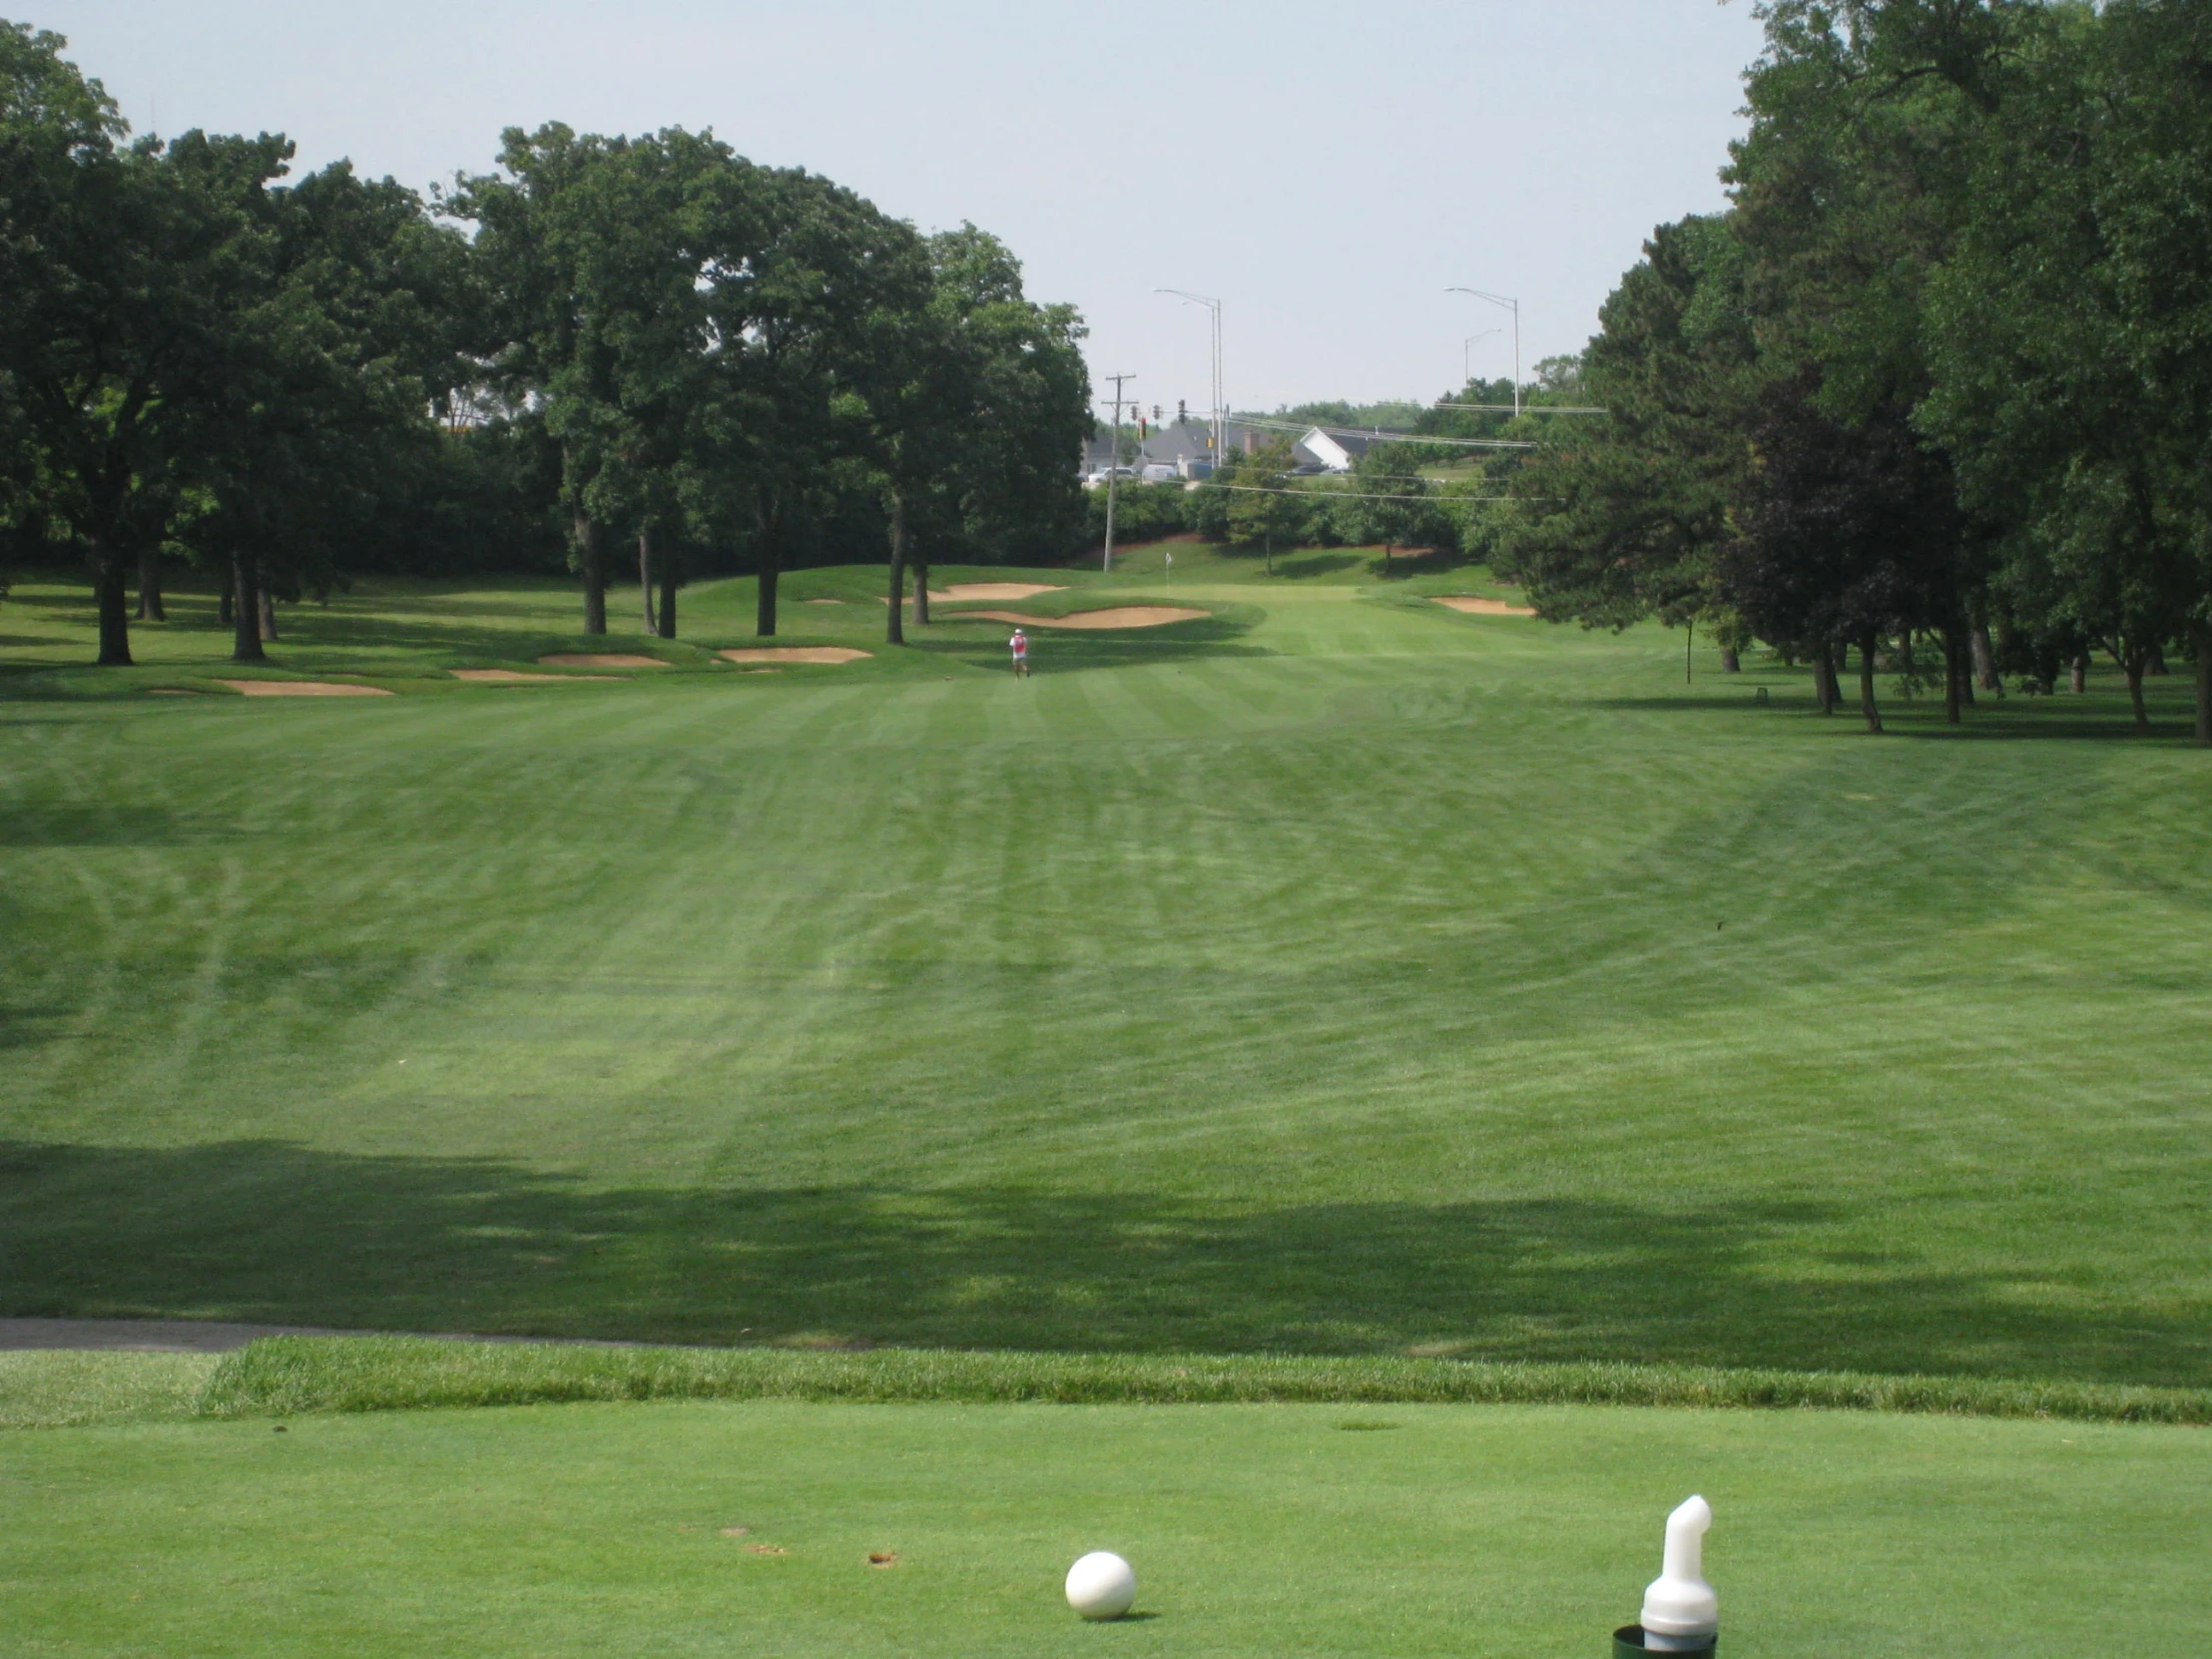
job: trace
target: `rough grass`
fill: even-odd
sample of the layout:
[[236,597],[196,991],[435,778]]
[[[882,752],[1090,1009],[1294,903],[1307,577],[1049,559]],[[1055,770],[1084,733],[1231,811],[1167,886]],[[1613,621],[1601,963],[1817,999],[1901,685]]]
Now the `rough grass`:
[[1110,1404],[1293,1403],[1489,1403],[1841,1409],[2182,1424],[2212,1423],[2212,1392],[1946,1378],[1910,1378],[1641,1366],[1488,1364],[1416,1359],[1326,1359],[1238,1356],[1117,1356],[891,1351],[855,1354],[472,1344],[404,1339],[267,1339],[221,1361],[192,1404],[199,1415],[238,1416],[618,1400],[783,1398],[820,1401]]
[[0,1353],[0,1429],[70,1427],[90,1424],[180,1418],[200,1413],[219,1363],[216,1356],[37,1351]]

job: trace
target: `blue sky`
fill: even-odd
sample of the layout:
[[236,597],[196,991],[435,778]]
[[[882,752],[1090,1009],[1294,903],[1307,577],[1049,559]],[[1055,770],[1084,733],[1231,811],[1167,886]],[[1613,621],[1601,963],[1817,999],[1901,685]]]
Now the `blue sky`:
[[[418,186],[489,165],[501,127],[557,119],[591,131],[707,126],[755,160],[824,172],[927,230],[970,220],[1004,238],[1024,261],[1033,296],[1074,301],[1090,320],[1093,374],[1127,369],[1146,403],[1209,400],[1205,314],[1152,291],[1169,284],[1223,297],[1228,393],[1240,408],[1323,397],[1434,396],[1457,381],[1465,336],[1509,319],[1444,287],[1465,284],[1521,298],[1525,361],[1580,347],[1604,298],[1654,223],[1719,206],[1726,143],[1741,130],[1741,72],[1760,46],[1749,0],[1218,0],[1206,5],[922,4],[529,0],[299,0],[279,9],[255,0],[14,0],[7,14],[69,35],[75,59],[105,81],[136,128],[286,131],[309,166],[340,156]],[[1477,373],[1510,370],[1509,331],[1474,346]]]

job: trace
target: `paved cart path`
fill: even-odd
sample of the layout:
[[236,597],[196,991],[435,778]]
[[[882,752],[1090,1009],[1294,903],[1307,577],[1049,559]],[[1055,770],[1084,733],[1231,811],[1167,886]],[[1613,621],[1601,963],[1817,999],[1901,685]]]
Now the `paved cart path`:
[[0,1352],[46,1350],[154,1353],[218,1354],[232,1352],[260,1339],[282,1336],[359,1337],[405,1335],[454,1342],[540,1343],[568,1346],[633,1347],[646,1345],[572,1338],[489,1336],[460,1333],[396,1333],[311,1327],[173,1320],[111,1320],[36,1318],[0,1318]]

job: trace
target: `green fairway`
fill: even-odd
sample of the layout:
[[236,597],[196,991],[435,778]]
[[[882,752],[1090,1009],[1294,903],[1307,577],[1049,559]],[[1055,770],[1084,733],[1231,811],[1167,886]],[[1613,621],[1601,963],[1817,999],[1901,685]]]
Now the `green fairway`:
[[[732,1654],[1084,1655],[1600,1655],[1656,1571],[1663,1514],[1693,1489],[1716,1507],[1706,1567],[1721,1596],[1725,1651],[1760,1659],[1855,1653],[1957,1659],[2028,1652],[2100,1652],[2150,1659],[2196,1651],[2212,1442],[2201,1430],[1852,1415],[1457,1407],[957,1407],[758,1403],[547,1407],[267,1421],[148,1425],[0,1435],[0,1641],[24,1659],[150,1653],[168,1656]],[[1129,1555],[1140,1576],[1139,1622],[1081,1627],[1060,1600],[1059,1578],[1076,1555],[1099,1546]]]
[[[1424,592],[1487,592],[1477,571],[1372,585],[1326,550],[1304,577],[1260,578],[1256,560],[1185,546],[1176,567],[1032,578],[1086,589],[1012,607],[1169,600],[1214,614],[1156,632],[1040,635],[1034,682],[1004,672],[1004,623],[938,621],[905,653],[881,647],[880,571],[808,571],[786,581],[785,642],[862,644],[868,661],[748,677],[710,651],[752,642],[749,581],[688,591],[681,642],[599,641],[678,665],[578,687],[460,685],[444,669],[576,649],[574,595],[551,584],[436,590],[370,582],[324,611],[288,606],[273,673],[369,674],[401,695],[335,702],[146,695],[230,672],[205,598],[137,635],[139,671],[84,671],[84,595],[30,584],[0,608],[12,700],[0,703],[1,1314],[191,1315],[312,1324],[755,1343],[1637,1361],[2199,1385],[2212,1382],[2208,1112],[2206,759],[2173,743],[2130,741],[2119,691],[1981,709],[1954,740],[1927,703],[1899,707],[1891,740],[1815,716],[1803,674],[1769,666],[1684,688],[1680,634],[1609,637],[1442,611]],[[2153,683],[2170,733],[2187,688]]]

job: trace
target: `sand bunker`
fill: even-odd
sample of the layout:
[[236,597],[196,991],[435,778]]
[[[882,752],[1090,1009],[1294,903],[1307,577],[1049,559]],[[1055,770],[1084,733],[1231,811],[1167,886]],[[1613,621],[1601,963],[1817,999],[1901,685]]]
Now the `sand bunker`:
[[1490,616],[1533,617],[1538,614],[1534,609],[1514,606],[1500,600],[1462,596],[1437,597],[1436,603],[1464,614]]
[[539,663],[550,666],[597,668],[663,668],[674,666],[660,659],[635,654],[557,653],[539,657]]
[[830,606],[841,605],[843,601],[833,598],[814,598],[803,601],[807,604],[820,606],[825,605]]
[[[953,585],[943,590],[929,589],[928,596],[932,602],[953,602],[987,600],[1018,600],[1044,593],[1066,591],[1064,586],[1017,583],[971,583]],[[885,596],[878,601],[887,605],[890,600]]]
[[932,592],[931,598],[955,601],[980,600],[1018,600],[1044,593],[1065,591],[1064,586],[1017,583],[971,583],[951,585],[941,594]]
[[841,664],[869,657],[873,653],[849,648],[820,647],[813,648],[780,647],[776,648],[752,648],[725,650],[718,653],[723,659],[738,663],[785,663]]
[[567,675],[541,674],[495,669],[449,671],[454,679],[479,683],[571,683],[589,681],[618,682],[622,677],[606,675]]
[[393,695],[389,690],[358,685],[307,681],[272,681],[224,680],[220,682],[234,688],[249,697],[380,697]]
[[1054,618],[997,610],[960,612],[941,619],[947,621],[984,619],[1009,623],[1020,627],[1071,630],[1100,630],[1147,628],[1209,617],[1211,613],[1203,610],[1162,606],[1135,606],[1090,610]]

